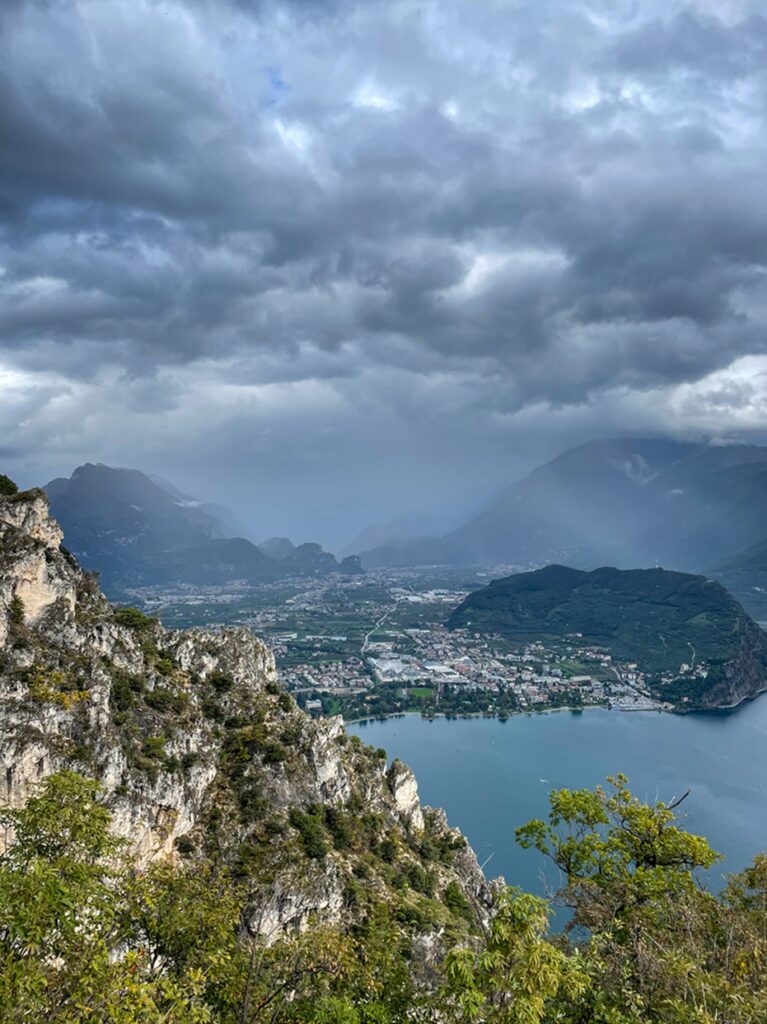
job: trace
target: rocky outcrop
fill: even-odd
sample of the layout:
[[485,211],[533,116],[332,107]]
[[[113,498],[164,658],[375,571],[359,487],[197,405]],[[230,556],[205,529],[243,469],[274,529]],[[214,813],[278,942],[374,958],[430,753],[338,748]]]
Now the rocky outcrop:
[[[487,915],[493,896],[465,839],[440,814],[422,809],[413,772],[396,760],[387,771],[385,757],[345,733],[340,719],[312,721],[280,687],[273,657],[267,646],[245,629],[169,631],[134,609],[113,610],[95,583],[61,547],[61,531],[50,517],[45,496],[36,490],[0,500],[0,801],[20,807],[49,773],[72,768],[99,780],[117,833],[126,839],[139,866],[164,857],[205,857],[213,853],[253,880],[254,902],[247,919],[250,929],[269,935],[305,927],[311,917],[342,923],[375,899],[393,900],[407,919],[432,921],[437,935],[449,926],[468,927]],[[463,893],[471,913],[456,917],[456,900],[441,901],[451,885]]]
[[[693,708],[704,710],[724,710],[734,708],[744,702],[752,699],[767,690],[767,655],[764,631],[753,622],[749,620],[743,629],[735,655],[724,666],[718,666],[715,672],[709,673],[708,684],[696,697]],[[684,705],[676,710],[685,710]]]
[[385,776],[397,810],[402,818],[415,828],[422,829],[424,824],[424,819],[418,795],[417,784],[415,777],[411,769],[396,758]]

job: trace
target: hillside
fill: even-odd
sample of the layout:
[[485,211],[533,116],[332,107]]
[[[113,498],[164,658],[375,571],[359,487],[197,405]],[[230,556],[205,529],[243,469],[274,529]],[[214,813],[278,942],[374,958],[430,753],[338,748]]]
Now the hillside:
[[385,900],[415,933],[426,930],[434,947],[477,928],[493,897],[463,836],[448,827],[443,814],[420,807],[413,773],[397,761],[387,768],[385,755],[344,734],[340,719],[312,721],[280,687],[270,649],[246,630],[170,632],[134,609],[113,610],[93,581],[60,545],[62,535],[40,490],[0,498],[0,799],[20,808],[48,777],[65,768],[98,780],[117,835],[124,837],[135,861],[143,866],[167,858],[206,862],[213,856],[252,888],[247,927],[272,936],[303,927],[312,919],[349,927],[363,920],[379,900]]
[[661,565],[668,568],[719,576],[721,571],[736,588],[736,596],[757,615],[767,608],[761,589],[765,580],[752,562],[752,547],[767,542],[767,526],[762,511],[767,501],[767,446],[683,443],[669,440],[639,438],[592,442],[568,450],[509,486],[474,519],[445,537],[393,543],[363,553],[364,565],[450,564],[539,565],[557,561],[589,569],[606,564],[627,568]]
[[[704,577],[664,570],[623,570],[604,568],[589,572],[553,565],[537,571],[522,573],[498,580],[469,595],[451,615],[447,626],[520,639],[563,640],[579,633],[578,643],[599,645],[621,661],[634,662],[651,675],[651,686],[659,695],[676,702],[683,692],[692,706],[707,708],[735,705],[767,688],[767,637],[723,586]],[[682,686],[680,666],[694,664],[707,666],[707,676],[687,679]]]

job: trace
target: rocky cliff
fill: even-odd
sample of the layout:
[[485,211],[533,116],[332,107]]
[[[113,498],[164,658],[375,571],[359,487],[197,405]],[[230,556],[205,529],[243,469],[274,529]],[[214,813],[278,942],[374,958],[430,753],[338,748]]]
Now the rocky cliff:
[[133,609],[112,609],[96,583],[61,546],[61,534],[42,491],[0,497],[0,801],[22,805],[44,777],[65,767],[99,779],[116,828],[140,864],[159,858],[222,857],[236,874],[253,879],[252,928],[269,934],[304,927],[312,915],[328,921],[352,921],[376,898],[385,898],[416,931],[436,934],[475,927],[486,917],[493,895],[462,835],[448,827],[443,814],[420,806],[415,779],[407,767],[345,735],[340,719],[311,721],[280,686],[270,650],[246,629],[170,631]]

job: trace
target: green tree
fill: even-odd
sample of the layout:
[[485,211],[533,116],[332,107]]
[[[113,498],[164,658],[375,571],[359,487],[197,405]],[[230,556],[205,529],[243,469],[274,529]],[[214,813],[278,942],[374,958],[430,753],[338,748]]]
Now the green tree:
[[675,810],[679,803],[646,805],[631,795],[624,776],[616,777],[608,790],[554,791],[548,821],[534,820],[517,831],[519,842],[550,857],[564,875],[565,883],[559,897],[574,913],[566,931],[578,945],[589,983],[561,1019],[581,1022],[666,1022],[670,1024],[754,1024],[767,1019],[767,995],[762,970],[767,952],[762,908],[767,867],[760,859],[751,870],[732,880],[722,900],[707,891],[697,873],[721,859],[703,838],[684,831],[676,823]]
[[213,1019],[202,998],[205,980],[199,970],[189,970],[181,980],[169,974],[159,977],[149,971],[145,952],[132,943],[131,921],[124,891],[126,870],[119,860],[120,844],[110,833],[110,814],[98,801],[98,784],[69,771],[50,776],[22,810],[5,809],[0,816],[12,844],[0,859],[0,1019],[5,1024],[42,1020],[56,1024],[203,1024]]
[[549,910],[545,900],[508,888],[501,896],[485,944],[479,949],[465,947],[454,950],[446,960],[446,981],[442,995],[449,1019],[460,1022],[487,1022],[491,1024],[539,1024],[548,1019],[556,996],[580,996],[587,988],[587,977],[576,957],[569,957],[546,939]]
[[0,495],[11,496],[18,493],[18,487],[13,480],[11,480],[6,474],[0,474]]

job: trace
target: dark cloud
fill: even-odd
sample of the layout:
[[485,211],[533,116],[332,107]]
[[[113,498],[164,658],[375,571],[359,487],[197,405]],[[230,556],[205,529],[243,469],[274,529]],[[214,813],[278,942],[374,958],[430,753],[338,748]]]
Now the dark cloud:
[[215,459],[223,490],[240,480],[244,463],[275,497],[252,513],[273,523],[293,513],[297,486],[327,495],[323,529],[337,516],[339,533],[384,502],[393,512],[410,503],[456,502],[457,481],[488,488],[550,447],[622,427],[714,433],[761,430],[765,389],[742,379],[765,352],[767,212],[763,199],[767,23],[758,3],[691,0],[673,5],[539,0],[514,4],[401,0],[388,4],[286,0],[15,0],[0,9],[0,427],[34,472],[95,458],[185,474],[187,490]]

